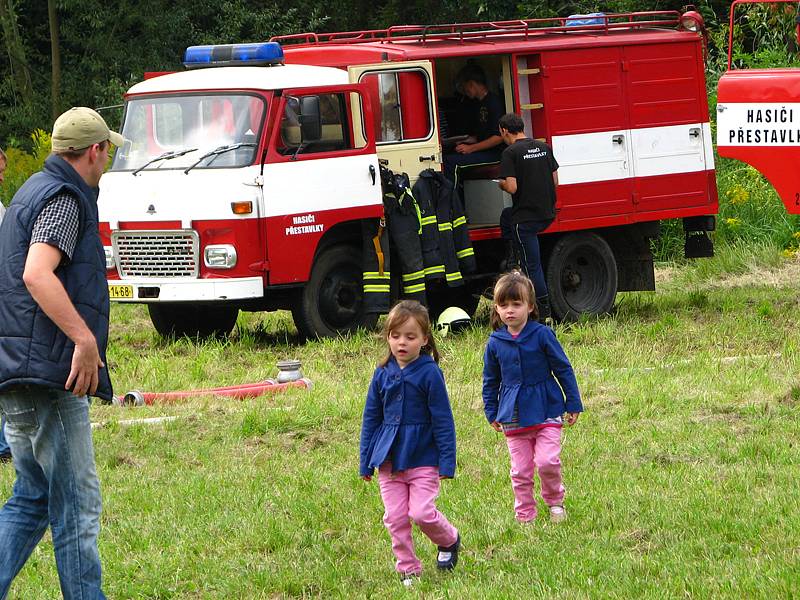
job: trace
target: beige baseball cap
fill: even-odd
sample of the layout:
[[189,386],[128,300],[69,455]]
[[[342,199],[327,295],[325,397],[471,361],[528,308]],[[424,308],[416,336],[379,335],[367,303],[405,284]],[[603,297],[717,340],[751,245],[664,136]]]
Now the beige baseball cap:
[[62,114],[54,123],[52,137],[52,151],[57,153],[83,149],[95,144],[108,140],[116,146],[122,146],[124,140],[120,134],[110,130],[102,116],[92,109],[85,107],[75,107]]

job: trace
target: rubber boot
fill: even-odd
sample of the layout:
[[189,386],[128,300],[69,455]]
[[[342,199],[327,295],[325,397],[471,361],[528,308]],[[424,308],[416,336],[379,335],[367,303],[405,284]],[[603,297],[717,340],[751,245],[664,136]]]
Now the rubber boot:
[[548,295],[537,297],[536,301],[539,314],[539,318],[538,319],[539,323],[549,326],[552,326],[553,319],[552,321],[551,309]]

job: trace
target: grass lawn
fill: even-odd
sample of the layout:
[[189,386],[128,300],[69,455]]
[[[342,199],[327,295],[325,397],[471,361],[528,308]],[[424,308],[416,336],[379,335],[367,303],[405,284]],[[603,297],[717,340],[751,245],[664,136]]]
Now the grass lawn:
[[[615,316],[556,328],[576,370],[587,410],[576,426],[566,430],[563,453],[569,521],[555,527],[542,517],[532,526],[518,526],[513,517],[508,454],[502,438],[485,423],[480,394],[483,345],[489,332],[487,304],[468,333],[440,340],[445,374],[456,419],[459,446],[457,479],[444,482],[439,507],[463,533],[463,553],[455,573],[442,575],[435,570],[435,548],[421,535],[415,537],[426,571],[415,590],[404,591],[395,573],[377,485],[358,479],[358,435],[363,401],[374,365],[385,349],[372,335],[298,345],[291,319],[285,314],[240,315],[238,334],[227,342],[159,341],[142,306],[114,306],[109,360],[117,394],[133,389],[160,391],[225,385],[274,377],[279,358],[300,358],[315,387],[243,402],[217,399],[146,408],[92,407],[97,461],[104,497],[100,546],[108,598],[278,598],[287,597],[398,598],[787,598],[800,596],[800,383],[798,379],[800,315],[800,263],[779,261],[777,251],[743,252],[728,247],[715,259],[660,271],[659,292],[620,295]],[[57,598],[58,583],[49,536],[45,539],[14,583],[11,599]],[[158,425],[121,425],[119,420],[175,414],[181,418]],[[14,470],[0,467],[0,490],[10,494]]]

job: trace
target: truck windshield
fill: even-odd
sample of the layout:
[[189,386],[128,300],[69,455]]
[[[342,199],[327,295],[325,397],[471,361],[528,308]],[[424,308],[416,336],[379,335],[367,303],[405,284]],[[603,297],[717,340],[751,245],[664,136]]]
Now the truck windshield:
[[[190,95],[135,98],[128,101],[121,133],[125,139],[125,144],[116,150],[110,171],[138,170],[145,166],[143,170],[160,169],[186,169],[196,163],[199,157],[222,147],[231,147],[231,151],[223,154],[212,161],[206,160],[195,165],[196,169],[242,167],[253,163],[260,135],[265,107],[265,99],[252,95],[199,94]],[[173,153],[170,160],[153,160]],[[181,153],[188,148],[194,150]]]

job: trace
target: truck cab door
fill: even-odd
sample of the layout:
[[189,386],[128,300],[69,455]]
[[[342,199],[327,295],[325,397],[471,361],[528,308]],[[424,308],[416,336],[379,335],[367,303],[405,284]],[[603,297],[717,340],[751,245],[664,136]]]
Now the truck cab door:
[[[380,173],[370,121],[360,136],[356,135],[352,105],[365,95],[364,86],[345,84],[282,90],[280,95],[269,140],[263,174],[264,212],[266,220],[270,285],[289,284],[307,281],[315,253],[323,236],[338,224],[383,215]],[[365,105],[366,120],[371,118],[370,107]],[[353,242],[360,244],[360,238]]]
[[[421,171],[430,168],[439,169],[441,164],[441,152],[434,89],[433,67],[429,60],[386,63],[354,66],[348,69],[351,82],[364,84],[372,109],[372,123],[379,157],[388,161],[388,167],[393,171],[407,173],[413,183]],[[368,124],[362,121],[361,128]]]

